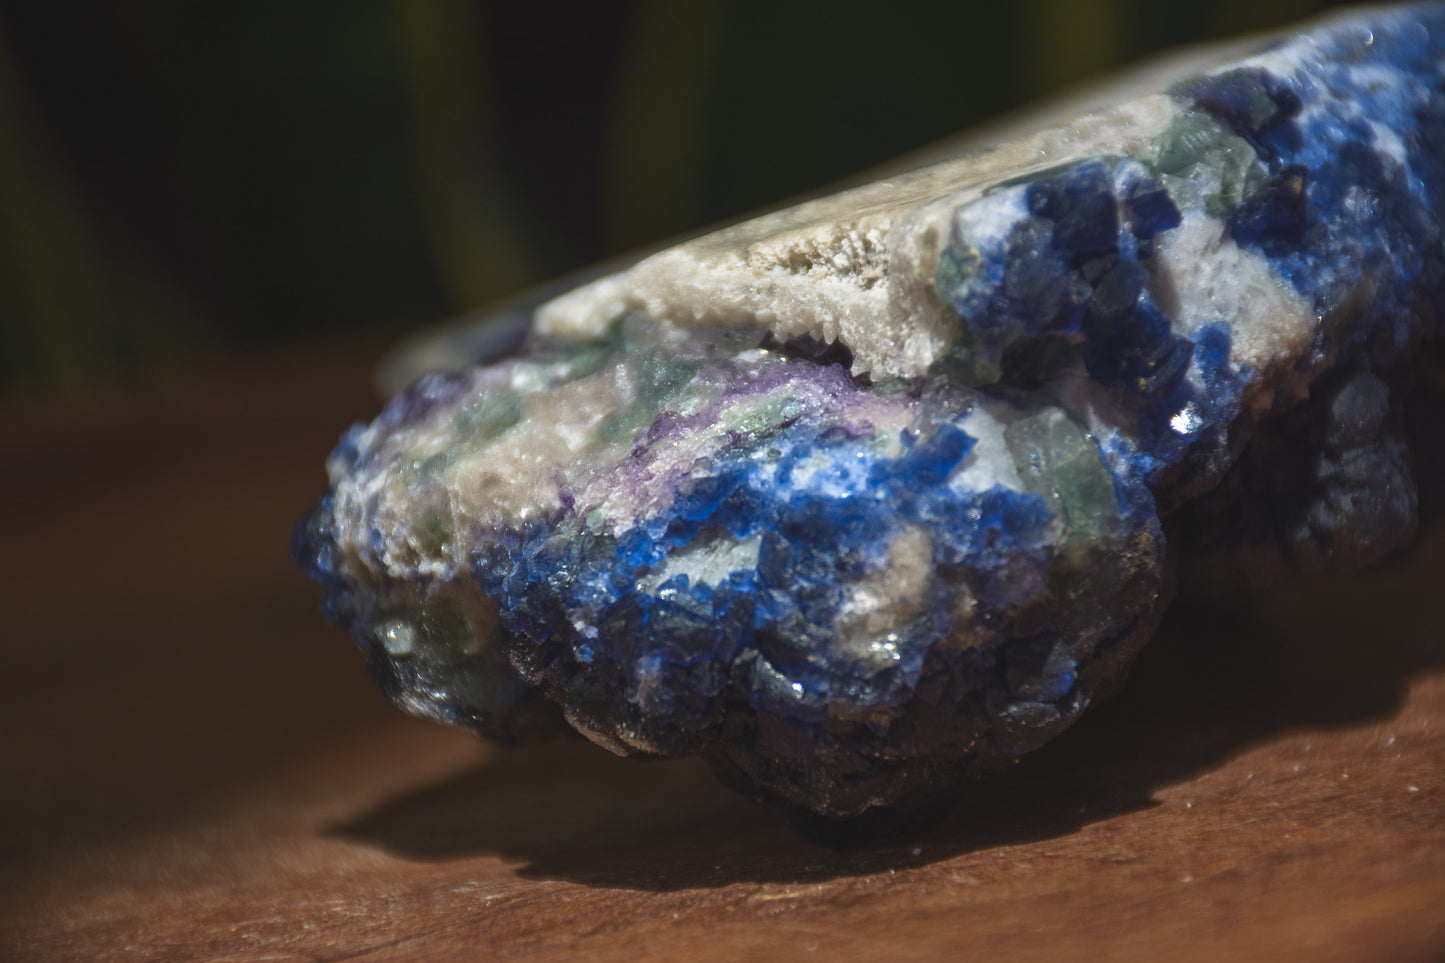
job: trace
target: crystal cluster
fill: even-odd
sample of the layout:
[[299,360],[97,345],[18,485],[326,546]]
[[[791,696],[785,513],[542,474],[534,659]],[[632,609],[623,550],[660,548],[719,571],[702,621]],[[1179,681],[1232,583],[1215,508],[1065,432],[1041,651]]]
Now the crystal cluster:
[[371,423],[348,431],[328,463],[330,491],[296,531],[294,556],[327,590],[327,615],[353,632],[383,688],[407,710],[509,739],[570,727],[620,754],[701,755],[729,782],[825,817],[924,807],[956,790],[963,777],[1044,744],[1119,680],[1171,596],[1172,552],[1215,553],[1243,545],[1282,564],[1367,562],[1411,536],[1416,498],[1405,446],[1396,433],[1403,372],[1423,342],[1440,334],[1445,276],[1445,6],[1430,4],[1353,14],[1202,70],[1005,144],[761,218],[665,251],[537,306],[524,325],[490,329],[485,351],[416,380]]

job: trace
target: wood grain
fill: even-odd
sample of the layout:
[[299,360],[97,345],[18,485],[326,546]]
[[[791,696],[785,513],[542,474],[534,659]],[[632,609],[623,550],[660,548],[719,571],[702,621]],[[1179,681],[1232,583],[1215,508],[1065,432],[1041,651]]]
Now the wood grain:
[[288,527],[322,487],[321,460],[342,427],[371,413],[364,357],[236,366],[188,384],[114,395],[72,408],[10,406],[0,429],[0,574],[6,623],[0,638],[0,957],[23,960],[829,959],[1443,960],[1445,951],[1445,528],[1433,526],[1410,555],[1358,578],[1299,582],[1255,607],[1226,614],[1178,609],[1141,659],[1125,692],[1045,750],[978,790],[942,825],[913,838],[838,851],[801,838],[780,817],[721,790],[697,763],[628,763],[581,743],[510,754],[400,714],[373,691],[350,641],[320,621],[317,590],[285,563]]

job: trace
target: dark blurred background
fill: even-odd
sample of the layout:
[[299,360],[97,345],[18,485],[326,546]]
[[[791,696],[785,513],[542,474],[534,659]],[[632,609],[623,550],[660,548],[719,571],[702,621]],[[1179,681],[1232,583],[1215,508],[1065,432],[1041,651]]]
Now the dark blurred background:
[[0,395],[74,393],[99,382],[167,375],[206,357],[310,347],[347,338],[381,341],[476,307],[599,258],[764,206],[839,178],[1167,46],[1279,26],[1328,5],[1306,0],[1026,0],[1019,2],[664,0],[505,3],[456,0],[260,0],[211,4],[187,0],[0,0]]

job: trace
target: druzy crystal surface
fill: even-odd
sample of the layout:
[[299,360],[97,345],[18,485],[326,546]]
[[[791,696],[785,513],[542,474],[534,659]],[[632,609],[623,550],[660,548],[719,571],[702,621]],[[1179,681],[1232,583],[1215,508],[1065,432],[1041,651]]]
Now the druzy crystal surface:
[[758,219],[668,250],[483,329],[450,362],[399,393],[373,423],[349,430],[329,461],[330,491],[296,531],[295,557],[325,587],[328,616],[354,633],[382,687],[408,711],[516,740],[569,727],[619,754],[703,755],[724,778],[761,796],[830,817],[929,806],[971,774],[1043,745],[1111,687],[1152,631],[1173,590],[1174,554],[1227,557],[1234,572],[1371,561],[1412,535],[1416,494],[1398,418],[1410,358],[1440,333],[1445,286],[1445,6],[1433,4],[1355,13],[1159,81],[1156,88],[991,148]]

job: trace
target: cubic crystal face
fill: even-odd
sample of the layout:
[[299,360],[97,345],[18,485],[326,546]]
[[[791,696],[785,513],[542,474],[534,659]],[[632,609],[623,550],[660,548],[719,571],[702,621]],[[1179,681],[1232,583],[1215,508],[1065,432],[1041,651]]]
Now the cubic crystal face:
[[919,810],[954,791],[965,776],[1042,745],[1117,681],[1170,599],[1169,552],[1270,554],[1279,566],[1368,562],[1412,535],[1416,494],[1398,424],[1402,377],[1422,343],[1439,335],[1445,276],[1445,7],[1429,4],[1349,15],[1202,73],[1017,141],[743,224],[660,253],[469,339],[486,350],[414,381],[369,425],[351,429],[329,460],[330,491],[295,533],[294,556],[327,589],[327,615],[353,632],[383,688],[407,710],[513,740],[569,727],[619,754],[702,755],[730,782],[807,811],[846,818],[880,807]]

